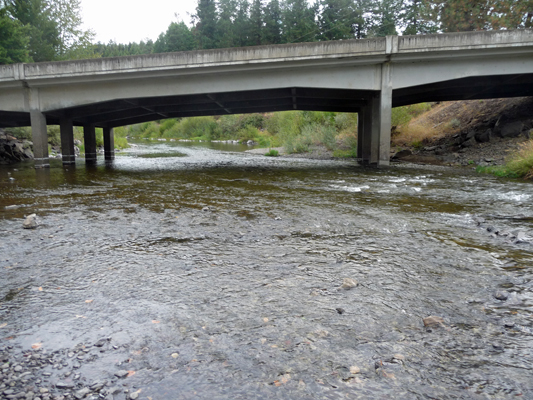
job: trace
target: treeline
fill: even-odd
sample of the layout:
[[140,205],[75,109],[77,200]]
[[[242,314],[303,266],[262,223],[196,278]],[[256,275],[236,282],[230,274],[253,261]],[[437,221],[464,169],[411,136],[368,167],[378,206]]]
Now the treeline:
[[157,39],[123,44],[113,42],[93,44],[94,32],[81,30],[81,0],[0,0],[0,64],[117,56],[221,48],[372,37],[396,34],[418,34],[496,29],[533,28],[533,0],[316,0],[312,5],[306,0],[198,0],[196,11],[187,25],[184,21],[172,22]]

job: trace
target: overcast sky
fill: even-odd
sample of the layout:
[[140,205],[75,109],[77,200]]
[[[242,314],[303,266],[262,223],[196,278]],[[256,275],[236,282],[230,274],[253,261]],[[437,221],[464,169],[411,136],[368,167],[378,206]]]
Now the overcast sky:
[[[156,40],[160,33],[165,31],[172,21],[182,20],[190,26],[190,17],[187,13],[194,13],[196,8],[197,0],[151,0],[142,2],[127,0],[81,0],[84,29],[91,29],[96,33],[95,42],[107,43],[111,40],[121,43],[137,42],[148,39]],[[174,16],[178,13],[178,19]]]

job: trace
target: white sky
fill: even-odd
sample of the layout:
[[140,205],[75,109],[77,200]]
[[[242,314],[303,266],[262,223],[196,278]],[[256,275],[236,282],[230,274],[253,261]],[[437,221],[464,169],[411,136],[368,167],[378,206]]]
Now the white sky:
[[178,20],[182,20],[190,27],[190,17],[187,13],[194,13],[197,5],[197,0],[151,0],[147,1],[115,0],[81,0],[83,28],[92,30],[96,33],[95,42],[108,43],[111,39],[118,43],[140,42],[142,40],[151,39],[155,41],[161,32],[165,32],[171,22],[177,20],[174,14],[178,12]]

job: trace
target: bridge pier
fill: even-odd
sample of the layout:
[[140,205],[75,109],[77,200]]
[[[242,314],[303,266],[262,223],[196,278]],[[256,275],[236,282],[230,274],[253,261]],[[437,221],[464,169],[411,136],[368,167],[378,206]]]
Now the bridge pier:
[[361,165],[387,166],[390,162],[391,121],[392,113],[392,93],[391,70],[390,63],[385,63],[382,67],[382,79],[381,90],[375,93],[368,99],[367,104],[361,110],[358,115],[358,143],[357,156],[360,160]]
[[84,138],[85,156],[86,164],[96,164],[97,160],[96,140],[95,133],[95,125],[85,125],[83,128],[84,134]]
[[75,164],[74,136],[73,133],[73,120],[64,118],[60,120],[61,151],[62,155],[62,162],[64,166],[69,165]]
[[39,110],[31,110],[30,113],[34,157],[34,164],[35,168],[49,168],[48,138],[47,133],[46,117]]
[[104,150],[105,159],[106,161],[110,161],[114,160],[115,156],[114,151],[114,133],[113,128],[105,128],[107,127],[103,128]]

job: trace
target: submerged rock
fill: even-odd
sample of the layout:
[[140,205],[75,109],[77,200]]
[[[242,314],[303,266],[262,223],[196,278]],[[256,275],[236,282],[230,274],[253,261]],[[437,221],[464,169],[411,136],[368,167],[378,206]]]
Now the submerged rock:
[[444,320],[442,317],[434,316],[430,316],[425,318],[424,317],[423,322],[425,327],[436,327],[444,324]]
[[358,284],[359,283],[355,280],[350,278],[344,278],[343,283],[340,287],[340,289],[347,290],[351,289],[357,286]]

